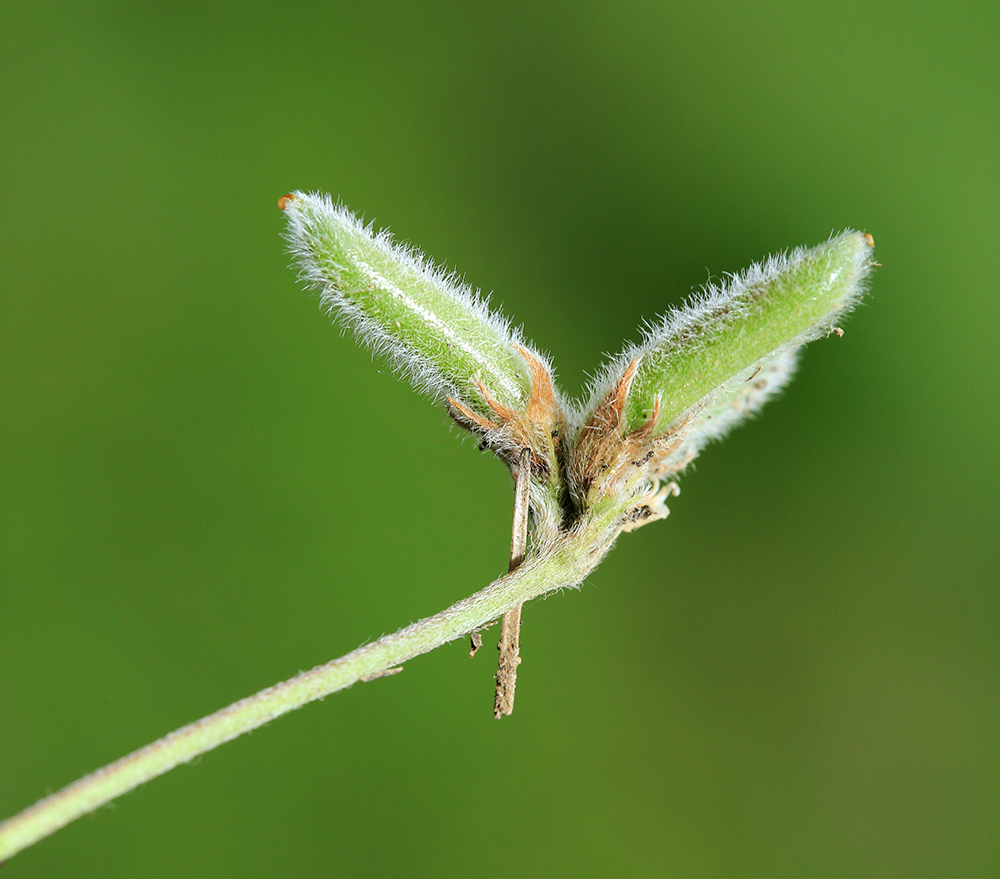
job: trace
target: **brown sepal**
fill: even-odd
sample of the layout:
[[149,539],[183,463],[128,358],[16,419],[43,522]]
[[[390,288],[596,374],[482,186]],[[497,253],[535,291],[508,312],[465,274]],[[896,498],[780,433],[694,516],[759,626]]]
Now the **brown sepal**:
[[565,419],[557,399],[549,370],[541,360],[523,346],[514,345],[528,366],[531,376],[531,389],[524,410],[520,411],[502,404],[492,396],[481,379],[476,378],[476,385],[484,401],[494,414],[495,418],[486,417],[475,412],[467,406],[450,397],[446,398],[451,413],[457,422],[471,431],[486,434],[502,434],[506,440],[496,449],[503,458],[511,458],[510,463],[514,463],[511,453],[514,449],[529,448],[532,453],[532,470],[546,476],[555,464],[551,454],[565,432]]

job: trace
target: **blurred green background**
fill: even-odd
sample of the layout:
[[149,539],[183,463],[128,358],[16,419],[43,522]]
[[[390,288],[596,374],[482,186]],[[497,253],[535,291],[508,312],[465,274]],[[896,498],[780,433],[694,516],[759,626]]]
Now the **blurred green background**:
[[698,460],[668,521],[626,536],[583,588],[527,607],[516,713],[499,724],[491,716],[496,630],[473,661],[459,642],[407,664],[404,674],[335,695],[173,772],[19,855],[4,877],[345,876],[1000,876],[998,743],[1000,323],[1000,14],[995,4],[866,3],[615,3],[401,4],[6,3],[3,12],[0,252],[0,817],[178,726],[438,610],[505,570],[512,488],[502,467],[459,438],[446,417],[332,327],[288,270],[277,198],[291,189],[325,190],[480,286],[552,357],[570,394],[641,325],[700,286],[781,248],[818,242],[848,226],[872,232],[882,269],[843,337],[813,344],[785,398]]

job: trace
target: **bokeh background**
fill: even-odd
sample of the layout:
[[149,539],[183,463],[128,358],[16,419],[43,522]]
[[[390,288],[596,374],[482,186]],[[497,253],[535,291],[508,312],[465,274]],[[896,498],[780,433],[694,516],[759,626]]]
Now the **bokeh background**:
[[553,359],[570,394],[641,325],[703,284],[784,247],[815,243],[848,226],[872,232],[881,269],[844,335],[813,344],[785,398],[700,458],[668,520],[625,537],[583,588],[527,607],[516,713],[498,724],[491,715],[496,631],[473,661],[460,642],[408,663],[404,674],[337,694],[166,775],[16,857],[4,876],[656,876],[993,877],[1000,875],[998,737],[1000,126],[1000,7],[986,3],[592,3],[6,3],[1,14],[0,190],[0,814],[5,816],[169,730],[443,607],[505,570],[512,492],[509,477],[428,403],[332,327],[288,270],[277,198],[293,188],[325,190],[482,287]]

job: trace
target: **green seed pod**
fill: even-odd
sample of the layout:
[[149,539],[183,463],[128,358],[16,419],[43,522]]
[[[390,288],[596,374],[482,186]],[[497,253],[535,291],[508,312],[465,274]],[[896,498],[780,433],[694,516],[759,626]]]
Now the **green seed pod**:
[[[572,472],[574,500],[584,505],[593,485],[640,472],[651,481],[679,472],[709,440],[720,437],[754,411],[786,384],[794,368],[796,350],[807,342],[838,329],[836,324],[860,299],[871,266],[872,236],[850,230],[816,247],[773,257],[730,279],[724,286],[707,288],[688,306],[670,313],[649,331],[640,345],[629,348],[606,368],[593,389],[578,437]],[[623,471],[627,463],[637,469]]]
[[389,360],[415,387],[448,404],[458,422],[484,435],[489,444],[503,451],[530,445],[543,469],[552,467],[552,441],[542,434],[563,420],[547,360],[527,346],[505,319],[489,311],[484,299],[414,250],[394,242],[386,231],[375,233],[327,195],[296,193],[278,201],[288,220],[287,238],[302,280],[319,293],[322,306],[354,331],[360,341]]

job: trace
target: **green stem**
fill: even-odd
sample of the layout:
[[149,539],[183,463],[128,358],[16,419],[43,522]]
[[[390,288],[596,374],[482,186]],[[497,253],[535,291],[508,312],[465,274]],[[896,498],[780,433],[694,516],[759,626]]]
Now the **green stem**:
[[363,680],[375,677],[406,661],[478,629],[517,606],[553,590],[579,584],[607,552],[620,529],[620,513],[604,508],[552,542],[548,548],[479,592],[438,613],[321,666],[266,689],[177,730],[62,789],[0,824],[0,862],[119,796],[181,764],[297,708]]

